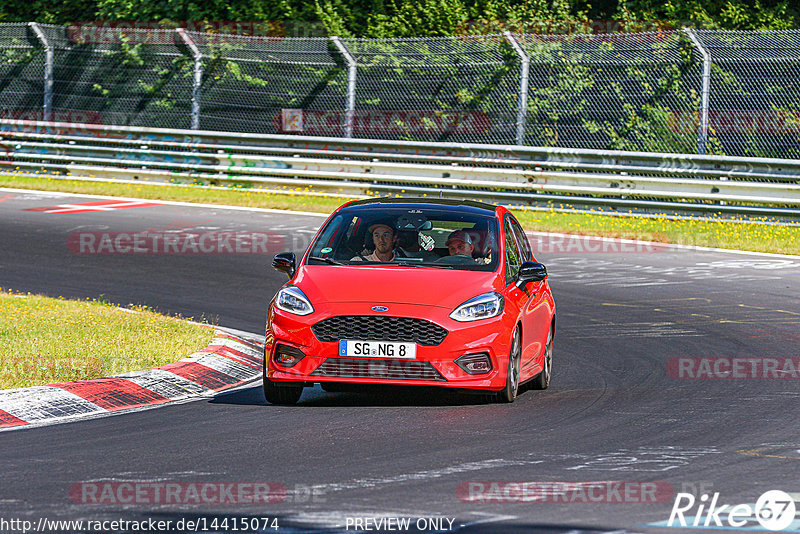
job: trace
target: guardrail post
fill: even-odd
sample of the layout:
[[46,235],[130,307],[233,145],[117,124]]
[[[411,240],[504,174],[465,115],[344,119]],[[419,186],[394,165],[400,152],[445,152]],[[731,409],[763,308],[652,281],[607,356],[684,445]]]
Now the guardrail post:
[[52,121],[52,105],[54,81],[53,73],[54,63],[54,54],[53,49],[50,45],[44,33],[36,22],[29,22],[29,26],[38,38],[44,48],[45,52],[44,92],[43,105],[43,121]]
[[709,109],[711,56],[702,45],[696,35],[693,29],[684,27],[684,31],[703,57],[703,67],[702,84],[701,101],[700,118],[698,130],[698,137],[697,148],[698,154],[705,155],[707,150]]
[[348,64],[347,97],[346,104],[344,129],[346,138],[353,138],[353,133],[355,106],[356,77],[357,75],[357,64],[354,58],[350,52],[338,36],[332,36],[330,39],[345,59]]
[[516,143],[519,145],[524,145],[527,110],[527,103],[529,80],[530,58],[510,31],[505,31],[504,35],[519,56],[521,62],[520,81],[518,100],[518,106],[516,122]]
[[191,118],[191,129],[196,130],[200,128],[200,109],[201,91],[203,71],[202,60],[203,56],[199,49],[191,38],[183,28],[177,28],[176,32],[191,51],[193,55],[194,61],[193,76]]

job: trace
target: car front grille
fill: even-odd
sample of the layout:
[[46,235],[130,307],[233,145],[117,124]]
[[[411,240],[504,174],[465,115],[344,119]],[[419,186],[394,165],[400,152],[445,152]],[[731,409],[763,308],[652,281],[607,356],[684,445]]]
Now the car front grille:
[[312,330],[317,338],[324,342],[336,342],[343,339],[373,341],[412,342],[425,346],[435,346],[441,343],[447,335],[447,330],[433,323],[423,319],[383,316],[336,316],[321,321],[312,326]]
[[310,376],[387,379],[437,381],[443,381],[447,380],[428,362],[415,360],[401,360],[358,358],[327,358]]

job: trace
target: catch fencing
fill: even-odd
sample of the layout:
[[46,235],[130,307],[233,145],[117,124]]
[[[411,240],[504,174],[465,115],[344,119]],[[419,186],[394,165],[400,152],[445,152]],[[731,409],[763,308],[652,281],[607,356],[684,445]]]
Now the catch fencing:
[[0,114],[2,118],[178,129],[433,142],[480,143],[549,147],[800,159],[800,31],[741,31],[683,30],[595,35],[540,35],[511,33],[437,38],[395,39],[295,38],[235,35],[177,29],[149,28],[108,30],[98,26],[60,26],[18,23],[0,24]]

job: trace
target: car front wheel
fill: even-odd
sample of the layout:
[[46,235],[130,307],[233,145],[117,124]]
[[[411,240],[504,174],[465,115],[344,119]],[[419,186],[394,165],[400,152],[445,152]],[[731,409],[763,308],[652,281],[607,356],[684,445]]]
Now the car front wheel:
[[263,383],[264,394],[268,403],[279,405],[293,405],[298,402],[302,394],[303,390],[303,386],[289,386],[277,385],[264,376]]
[[297,403],[302,395],[303,386],[278,385],[267,378],[266,368],[269,355],[267,354],[265,345],[263,354],[264,358],[262,372],[263,389],[265,398],[270,404],[283,405],[292,405]]
[[552,360],[553,346],[554,328],[552,325],[549,331],[544,353],[543,369],[533,380],[531,384],[534,389],[541,390],[547,389],[549,386],[552,370]]
[[512,403],[516,399],[519,388],[519,383],[521,356],[521,334],[518,327],[515,331],[512,341],[508,364],[506,384],[505,388],[499,393],[499,401],[507,403]]

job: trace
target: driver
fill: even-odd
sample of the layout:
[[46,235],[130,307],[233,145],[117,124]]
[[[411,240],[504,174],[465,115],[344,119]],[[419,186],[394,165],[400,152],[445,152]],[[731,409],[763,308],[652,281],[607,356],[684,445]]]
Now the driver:
[[368,228],[368,232],[371,234],[373,243],[375,245],[375,249],[373,253],[367,256],[358,255],[351,259],[351,261],[365,261],[385,262],[395,260],[394,247],[396,238],[394,229],[388,225],[383,223],[375,223]]
[[451,233],[445,243],[451,256],[462,255],[471,258],[474,251],[474,245],[469,234],[463,230],[458,230]]

